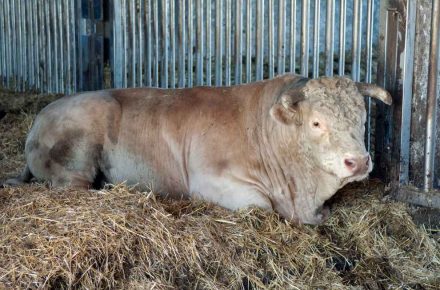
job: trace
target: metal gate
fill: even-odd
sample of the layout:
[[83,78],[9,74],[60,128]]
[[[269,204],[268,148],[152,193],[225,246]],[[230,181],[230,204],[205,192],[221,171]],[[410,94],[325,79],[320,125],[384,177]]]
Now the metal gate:
[[112,87],[152,86],[157,87],[189,87],[197,85],[231,85],[269,78],[289,71],[311,77],[323,75],[347,75],[356,81],[376,82],[385,87],[393,94],[394,104],[391,109],[366,99],[368,113],[366,142],[376,161],[375,174],[386,178],[397,198],[423,204],[440,206],[440,194],[434,189],[440,187],[440,129],[436,126],[439,71],[438,67],[439,1],[433,0],[192,0],[0,0],[0,84],[9,89],[68,93]]
[[162,87],[181,87],[197,85],[228,85],[270,78],[286,72],[294,72],[315,77],[321,75],[350,74],[353,79],[371,81],[372,75],[374,12],[378,12],[374,7],[375,1],[347,0],[304,1],[290,0],[242,0],[238,1],[226,0],[164,0],[160,1],[142,0],[113,0],[112,8],[113,17],[112,66],[115,87],[123,87],[144,85]]

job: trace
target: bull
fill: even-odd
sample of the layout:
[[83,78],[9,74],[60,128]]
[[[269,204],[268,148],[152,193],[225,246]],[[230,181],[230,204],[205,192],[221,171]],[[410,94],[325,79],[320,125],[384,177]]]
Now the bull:
[[309,79],[288,73],[275,79],[228,87],[200,87],[180,89],[136,88],[88,92],[64,97],[48,105],[38,114],[26,140],[25,153],[27,164],[21,175],[5,183],[13,185],[29,182],[32,177],[49,181],[55,187],[69,186],[89,189],[99,181],[113,184],[125,181],[142,189],[149,188],[160,194],[201,198],[233,210],[253,206],[275,211],[288,220],[299,223],[316,224],[322,223],[330,212],[323,204],[347,183],[366,179],[373,165],[364,143],[366,114],[364,96],[368,95],[390,105],[393,100],[387,92],[376,85],[357,83],[343,77]]

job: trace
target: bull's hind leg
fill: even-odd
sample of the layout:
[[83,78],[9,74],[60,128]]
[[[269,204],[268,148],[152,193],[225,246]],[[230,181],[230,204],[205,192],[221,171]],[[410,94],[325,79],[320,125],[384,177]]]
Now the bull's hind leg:
[[49,180],[54,187],[63,187],[67,186],[86,189],[91,188],[99,170],[98,166],[102,151],[102,145],[92,138],[84,130],[78,129],[70,129],[63,132],[62,136],[49,146],[47,144],[29,153],[28,159],[30,168],[37,178]]
[[15,178],[12,178],[5,181],[4,185],[11,186],[17,186],[27,183],[31,180],[33,176],[29,169],[30,168],[26,165],[21,174]]

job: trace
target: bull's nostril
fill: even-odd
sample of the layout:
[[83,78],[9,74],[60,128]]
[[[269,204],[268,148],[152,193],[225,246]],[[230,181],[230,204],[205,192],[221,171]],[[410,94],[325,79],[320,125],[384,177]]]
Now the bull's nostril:
[[351,169],[354,169],[356,166],[356,162],[352,159],[345,159],[344,162],[347,167]]
[[368,154],[368,156],[364,158],[365,164],[367,166],[369,166],[370,161],[370,157]]

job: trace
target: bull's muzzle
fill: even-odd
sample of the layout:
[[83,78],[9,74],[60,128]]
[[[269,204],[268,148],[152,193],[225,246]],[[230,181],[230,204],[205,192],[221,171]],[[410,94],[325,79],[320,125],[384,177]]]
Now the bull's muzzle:
[[344,164],[348,171],[352,173],[353,176],[366,174],[369,172],[370,164],[370,155],[368,154],[364,156],[349,157],[344,159]]

